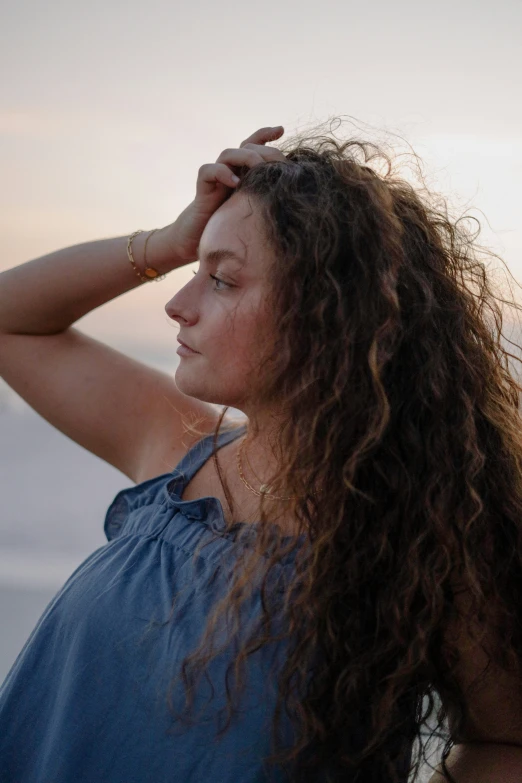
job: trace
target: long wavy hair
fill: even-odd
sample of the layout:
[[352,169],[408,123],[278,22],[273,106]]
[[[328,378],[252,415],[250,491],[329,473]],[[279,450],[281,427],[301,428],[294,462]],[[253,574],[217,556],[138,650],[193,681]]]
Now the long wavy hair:
[[[273,641],[286,643],[284,660],[277,673],[277,700],[269,761],[281,765],[292,781],[349,780],[356,782],[417,780],[430,738],[442,737],[442,766],[454,742],[466,726],[470,708],[460,676],[461,652],[454,628],[462,628],[500,669],[518,672],[522,654],[522,428],[519,412],[520,387],[509,365],[511,341],[502,334],[504,293],[497,290],[484,259],[497,255],[479,244],[467,216],[451,217],[447,200],[426,188],[418,155],[412,154],[423,186],[416,186],[396,171],[399,158],[382,145],[352,136],[342,139],[320,128],[278,144],[287,159],[237,170],[242,181],[234,191],[247,197],[260,214],[275,261],[267,277],[267,311],[278,328],[259,359],[254,405],[278,411],[280,425],[274,447],[279,469],[268,479],[275,495],[294,496],[281,504],[285,516],[295,519],[296,537],[280,536],[264,498],[255,537],[239,525],[234,539],[242,551],[230,576],[230,589],[218,604],[197,647],[183,662],[180,671],[189,712],[196,683],[220,649],[209,649],[209,640],[218,628],[241,629],[240,607],[254,589],[261,592],[262,614],[227,670],[227,728],[244,685],[247,656]],[[272,577],[291,552],[296,558],[286,582],[274,594]],[[280,744],[278,729],[284,712],[296,729],[292,746]],[[214,436],[228,428],[223,408]],[[232,498],[221,470],[224,491],[233,509]]]

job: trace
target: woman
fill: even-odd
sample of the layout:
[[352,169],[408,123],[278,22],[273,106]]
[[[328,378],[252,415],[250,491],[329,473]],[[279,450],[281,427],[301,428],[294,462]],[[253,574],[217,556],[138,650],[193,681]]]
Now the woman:
[[[522,698],[520,690],[522,579],[522,439],[518,409],[520,387],[510,374],[500,339],[502,316],[473,239],[461,224],[396,175],[388,156],[369,143],[317,134],[268,147],[283,134],[283,128],[263,128],[199,169],[195,199],[173,224],[161,229],[67,248],[6,271],[0,277],[0,366],[3,378],[53,425],[131,478],[137,485],[119,492],[106,513],[107,542],[79,567],[48,607],[6,679],[0,695],[0,757],[3,781],[141,781],[406,781],[410,768],[416,781],[427,726],[433,735],[450,724],[438,780],[504,781],[522,773]],[[196,276],[166,303],[166,313],[179,325],[180,361],[174,380],[98,343],[71,326],[86,313],[126,291],[199,258]],[[240,427],[227,412],[230,405],[246,414]]]

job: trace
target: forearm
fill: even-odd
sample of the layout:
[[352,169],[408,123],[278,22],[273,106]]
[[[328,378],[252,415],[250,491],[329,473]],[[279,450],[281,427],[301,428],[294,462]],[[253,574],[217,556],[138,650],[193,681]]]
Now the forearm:
[[[520,783],[522,779],[522,747],[517,746],[488,743],[457,744],[452,750],[446,762],[447,767],[455,783]],[[429,783],[446,783],[451,779],[444,775],[439,765],[438,771],[430,778]]]
[[[23,334],[55,334],[63,331],[83,316],[101,305],[142,284],[127,256],[127,236],[82,243],[59,250],[7,270],[0,274],[0,333]],[[165,229],[160,229],[151,235],[147,245],[147,265],[155,268],[161,275],[185,264],[173,257],[171,247],[165,236]],[[135,263],[142,274],[144,269],[144,246],[148,231],[134,237],[132,248]]]

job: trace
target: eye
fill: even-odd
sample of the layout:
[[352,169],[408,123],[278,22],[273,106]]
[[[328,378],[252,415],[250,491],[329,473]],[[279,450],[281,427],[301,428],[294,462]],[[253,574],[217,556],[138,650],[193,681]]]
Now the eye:
[[[230,288],[235,287],[229,284],[217,277],[209,273],[209,277],[213,279],[218,284],[220,283],[228,288]],[[213,290],[217,291],[221,291],[225,289],[223,289],[215,287]],[[193,271],[193,274],[195,275],[198,273],[195,271]]]

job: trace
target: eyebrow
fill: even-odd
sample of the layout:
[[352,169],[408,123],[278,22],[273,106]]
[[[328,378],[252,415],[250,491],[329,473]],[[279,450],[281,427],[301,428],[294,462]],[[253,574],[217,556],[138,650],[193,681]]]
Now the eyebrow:
[[[232,259],[238,261],[242,267],[246,264],[246,260],[233,251],[229,249],[220,248],[215,250],[209,251],[206,255],[206,261],[209,263],[218,263],[223,260]],[[197,254],[200,259],[201,256],[201,251],[199,247],[198,248]]]

